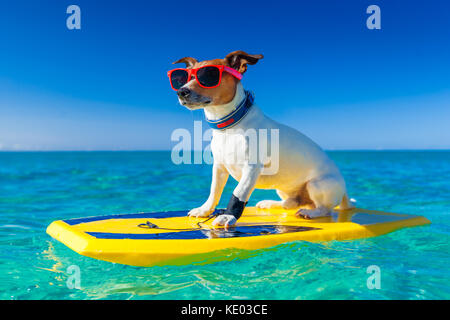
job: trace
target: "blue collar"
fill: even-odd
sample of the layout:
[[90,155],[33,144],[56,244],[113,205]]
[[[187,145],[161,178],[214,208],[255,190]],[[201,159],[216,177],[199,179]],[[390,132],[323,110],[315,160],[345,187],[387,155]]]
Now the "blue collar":
[[211,128],[219,130],[223,130],[231,127],[237,124],[241,120],[243,119],[250,109],[254,102],[254,93],[247,91],[245,91],[245,97],[239,105],[233,112],[226,116],[220,119],[216,120],[212,120],[206,119]]

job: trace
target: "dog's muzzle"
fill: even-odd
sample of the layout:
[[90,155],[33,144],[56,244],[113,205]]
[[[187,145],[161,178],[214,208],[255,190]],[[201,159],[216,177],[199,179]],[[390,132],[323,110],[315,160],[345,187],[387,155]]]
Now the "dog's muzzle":
[[190,109],[201,107],[210,104],[212,100],[210,97],[205,96],[201,95],[187,87],[183,87],[176,91],[181,104],[186,107]]

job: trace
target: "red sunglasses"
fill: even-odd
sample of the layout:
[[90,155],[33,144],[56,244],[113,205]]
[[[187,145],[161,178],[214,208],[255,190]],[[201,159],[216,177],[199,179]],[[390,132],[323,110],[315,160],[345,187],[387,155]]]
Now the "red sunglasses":
[[234,69],[227,66],[221,65],[207,65],[194,69],[179,68],[168,71],[168,77],[169,77],[172,89],[176,91],[188,82],[189,82],[193,75],[194,76],[199,85],[204,88],[214,88],[220,85],[222,77],[223,71],[225,71],[229,73],[241,81],[243,75]]

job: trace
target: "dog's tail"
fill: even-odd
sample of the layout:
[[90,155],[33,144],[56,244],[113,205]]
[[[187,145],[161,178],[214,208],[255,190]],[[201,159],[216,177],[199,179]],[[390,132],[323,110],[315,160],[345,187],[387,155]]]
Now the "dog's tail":
[[355,207],[353,204],[350,200],[347,194],[346,193],[343,197],[341,202],[339,206],[339,209],[344,210],[351,209]]

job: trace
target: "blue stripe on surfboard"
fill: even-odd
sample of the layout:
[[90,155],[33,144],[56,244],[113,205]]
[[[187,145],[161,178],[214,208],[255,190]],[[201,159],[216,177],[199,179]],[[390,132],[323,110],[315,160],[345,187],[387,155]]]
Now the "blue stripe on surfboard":
[[255,226],[238,226],[229,230],[221,229],[216,229],[210,230],[206,229],[202,229],[186,231],[173,232],[153,233],[142,234],[124,233],[85,232],[88,234],[98,239],[122,239],[145,240],[177,240],[200,239],[223,238],[245,237],[269,235],[285,233],[300,232],[315,230],[321,230],[318,228],[299,226],[261,225]]
[[121,214],[110,215],[90,217],[62,220],[66,223],[70,225],[75,225],[83,223],[113,219],[124,219],[147,218],[163,218],[182,217],[187,215],[188,211],[173,211],[163,212],[143,213]]

